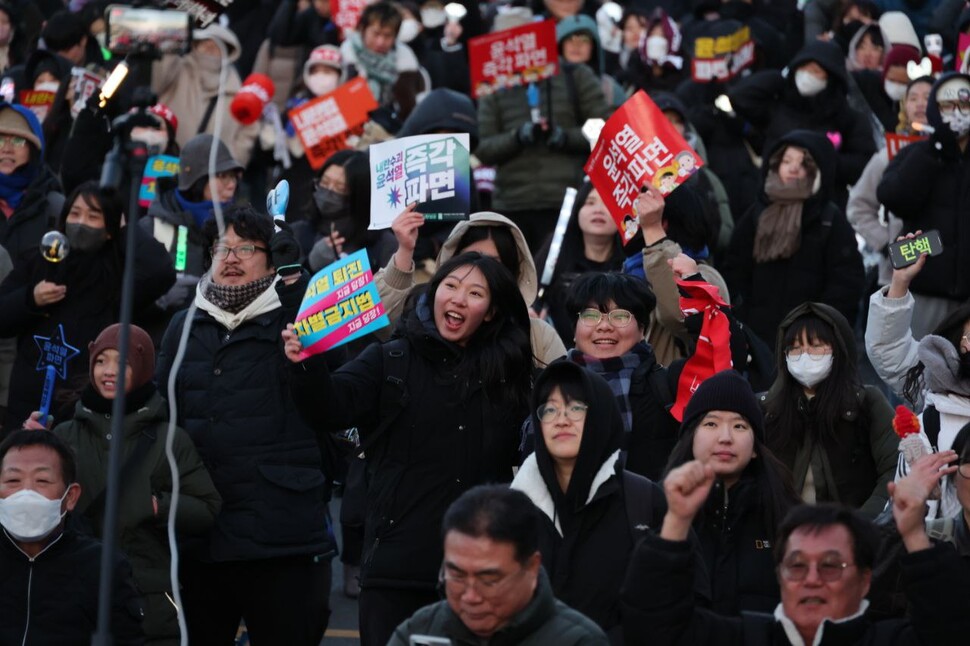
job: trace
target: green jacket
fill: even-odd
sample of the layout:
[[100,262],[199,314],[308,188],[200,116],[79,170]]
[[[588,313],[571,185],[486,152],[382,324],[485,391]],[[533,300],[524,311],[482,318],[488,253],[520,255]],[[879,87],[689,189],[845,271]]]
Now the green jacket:
[[[609,111],[599,80],[588,66],[566,64],[558,75],[539,83],[541,115],[551,123],[565,130],[566,142],[561,150],[552,152],[542,140],[526,147],[520,144],[516,135],[518,128],[531,120],[526,86],[496,92],[480,99],[478,113],[480,142],[475,154],[484,165],[497,167],[492,206],[499,212],[560,208],[566,186],[575,186],[582,177],[582,169],[590,153],[590,146],[580,130],[587,119],[608,117]],[[552,95],[552,114],[550,119],[550,87]]]
[[408,646],[410,635],[425,635],[449,638],[454,646],[545,646],[554,644],[558,646],[608,646],[609,642],[602,630],[590,619],[554,598],[548,578],[544,570],[540,570],[536,592],[531,602],[506,625],[489,638],[481,638],[470,632],[451,609],[446,600],[424,607],[407,620],[398,626],[387,646]]
[[[167,404],[156,391],[141,409],[125,416],[125,433],[121,463],[124,467],[138,444],[140,434],[153,438],[147,452],[123,482],[119,504],[120,546],[131,562],[135,580],[146,601],[145,631],[147,635],[178,634],[174,608],[163,596],[170,592],[167,520],[171,502],[172,481],[165,451],[167,432]],[[54,432],[71,446],[77,458],[78,480],[83,491],[73,514],[87,524],[96,537],[101,538],[105,500],[100,496],[105,487],[110,439],[111,416],[93,411],[78,400],[74,418],[55,427]],[[203,534],[212,527],[221,504],[221,499],[191,440],[182,429],[176,427],[173,448],[180,474],[180,493],[175,527],[180,537]],[[157,499],[158,511],[154,512],[152,496]],[[89,508],[97,498],[101,501],[94,509]]]

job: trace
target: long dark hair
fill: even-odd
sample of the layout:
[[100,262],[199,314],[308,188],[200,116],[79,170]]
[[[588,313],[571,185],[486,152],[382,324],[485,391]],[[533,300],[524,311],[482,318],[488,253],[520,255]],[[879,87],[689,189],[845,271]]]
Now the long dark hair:
[[[594,188],[587,178],[578,188],[568,224],[563,239],[559,257],[553,279],[553,283],[563,271],[571,271],[576,260],[584,258],[585,254],[584,236],[579,224],[579,213]],[[623,258],[623,247],[618,230],[614,236],[613,250],[610,258],[618,270],[622,264]],[[534,259],[537,269],[541,271],[548,256],[554,235],[554,231],[546,240]]]
[[[961,353],[961,341],[963,334],[963,326],[970,318],[970,303],[965,303],[948,315],[934,330],[932,334],[947,339],[954,347],[959,355]],[[923,362],[919,362],[907,371],[902,391],[902,395],[911,406],[915,408],[925,388],[925,383],[923,375],[925,368]]]
[[[785,332],[779,350],[777,379],[771,389],[779,395],[770,399],[766,412],[766,433],[769,443],[777,453],[802,445],[807,431],[836,437],[836,424],[846,410],[857,410],[857,393],[861,385],[857,370],[856,357],[850,354],[831,323],[816,314],[810,312],[794,320]],[[816,386],[812,404],[815,408],[815,424],[803,425],[800,411],[804,388],[790,375],[785,362],[785,352],[804,334],[810,343],[824,343],[831,346],[833,353],[832,370],[828,377]],[[867,420],[859,418],[858,423],[860,428],[867,426]],[[866,410],[859,410],[860,415],[865,416]]]
[[530,339],[530,322],[528,312],[515,278],[499,261],[475,252],[470,252],[453,257],[439,267],[426,288],[428,306],[433,308],[434,295],[443,280],[457,269],[465,267],[476,268],[484,275],[490,294],[490,320],[482,322],[465,347],[459,372],[463,384],[470,384],[475,380],[481,380],[487,395],[493,404],[506,404],[509,412],[526,408],[531,390],[532,358]]
[[[752,477],[757,489],[758,504],[764,516],[766,529],[773,535],[778,525],[792,507],[799,503],[800,499],[793,487],[791,472],[758,437],[751,429],[754,436],[753,450],[754,455],[742,473],[742,477]],[[665,477],[673,469],[695,459],[693,452],[693,441],[697,429],[704,418],[703,414],[687,428],[682,431],[679,439],[671,451],[664,473]],[[703,506],[697,517],[703,523]]]

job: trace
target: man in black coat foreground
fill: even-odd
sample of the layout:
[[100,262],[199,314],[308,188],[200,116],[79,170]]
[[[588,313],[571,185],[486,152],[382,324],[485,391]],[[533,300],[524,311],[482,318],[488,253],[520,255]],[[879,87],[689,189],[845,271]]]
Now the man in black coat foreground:
[[[66,528],[65,515],[73,510],[82,490],[77,482],[75,459],[69,447],[49,430],[32,431],[22,430],[10,434],[0,446],[0,523],[3,527],[0,545],[0,644],[87,646],[95,629],[98,607],[102,546],[99,541]],[[144,643],[142,627],[142,601],[134,585],[130,565],[118,555],[114,573],[110,630],[115,645],[134,646]]]
[[923,526],[926,501],[942,476],[957,469],[944,466],[957,458],[955,451],[927,455],[915,464],[909,477],[889,485],[896,525],[908,553],[901,559],[904,587],[911,609],[910,618],[875,621],[867,615],[869,589],[877,540],[873,526],[851,509],[832,506],[799,506],[783,522],[774,549],[782,600],[773,615],[743,612],[741,618],[719,616],[694,606],[691,550],[686,540],[694,516],[707,498],[715,477],[711,466],[693,460],[668,474],[664,486],[669,506],[659,537],[647,535],[633,555],[622,595],[625,637],[629,643],[747,645],[849,645],[940,646],[964,644],[970,631],[970,598],[965,593],[968,574],[957,553],[949,546],[932,546]]

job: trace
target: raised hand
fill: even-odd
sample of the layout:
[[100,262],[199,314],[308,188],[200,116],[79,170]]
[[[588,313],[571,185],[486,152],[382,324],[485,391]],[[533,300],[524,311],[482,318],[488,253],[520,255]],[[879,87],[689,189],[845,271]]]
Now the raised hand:
[[715,477],[712,467],[697,460],[693,460],[674,469],[666,477],[663,484],[668,506],[660,535],[665,540],[681,541],[686,539],[691,525],[695,516],[706,500],[714,481]]
[[417,203],[412,203],[393,220],[391,228],[398,243],[398,248],[393,259],[396,268],[404,272],[410,272],[412,268],[414,251],[420,227],[425,223],[424,215],[416,211]]
[[[927,260],[928,255],[924,253],[920,255],[919,259],[913,264],[903,268],[893,270],[890,286],[887,295],[890,298],[901,298],[905,296],[913,279],[918,275],[925,265]],[[897,237],[896,242],[907,239],[911,239],[922,234],[922,230],[917,230],[916,232]]]
[[665,204],[665,200],[659,189],[650,184],[646,184],[642,189],[641,193],[634,202],[633,210],[638,219],[640,229],[643,233],[645,244],[651,245],[667,236],[662,225],[662,221]]
[[942,477],[956,471],[958,466],[946,466],[958,458],[954,450],[925,455],[913,464],[908,475],[896,482],[890,482],[887,486],[888,492],[892,499],[892,509],[897,528],[908,551],[912,552],[931,547],[924,528],[924,519],[926,512],[926,503]]
[[286,328],[280,332],[284,342],[284,352],[287,358],[293,363],[299,363],[304,359],[300,356],[303,349],[293,324],[288,324]]

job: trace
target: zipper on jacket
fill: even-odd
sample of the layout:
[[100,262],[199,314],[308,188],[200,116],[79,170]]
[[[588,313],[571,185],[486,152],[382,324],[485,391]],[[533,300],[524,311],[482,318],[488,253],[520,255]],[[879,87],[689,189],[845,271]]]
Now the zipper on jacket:
[[31,619],[32,581],[34,558],[30,558],[30,570],[28,578],[27,600],[26,623],[21,646],[26,646],[30,623]]

